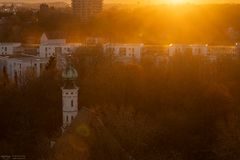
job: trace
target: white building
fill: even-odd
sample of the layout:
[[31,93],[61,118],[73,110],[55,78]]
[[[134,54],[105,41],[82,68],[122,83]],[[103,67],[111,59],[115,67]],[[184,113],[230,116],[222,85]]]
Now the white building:
[[192,49],[192,54],[194,55],[198,55],[207,56],[208,54],[208,45],[206,44],[192,44],[191,46],[190,44],[191,51]]
[[222,55],[230,55],[235,56],[236,54],[237,46],[224,46],[218,45],[216,46],[209,46],[209,55],[219,55],[217,56]]
[[216,62],[220,57],[229,56],[233,58],[235,58],[236,57],[238,53],[237,52],[238,49],[236,48],[239,46],[235,45],[237,46],[229,46],[221,45],[217,45],[215,46],[209,46],[208,56],[208,60],[210,60],[212,62]]
[[105,44],[103,45],[103,49],[105,54],[109,54],[115,57],[117,61],[126,62],[131,61],[129,60],[133,60],[140,61],[141,59],[142,53],[144,45],[145,44],[116,44],[108,43],[110,44]]
[[171,57],[177,54],[182,54],[189,53],[193,55],[200,55],[207,56],[208,52],[208,45],[206,44],[193,44],[189,45],[181,44],[170,44],[168,49],[169,53],[170,58]]
[[5,68],[7,72],[9,80],[12,81],[16,81],[17,78],[18,82],[24,82],[24,81],[28,76],[39,77],[41,73],[45,68],[46,64],[48,63],[48,59],[44,58],[35,57],[31,56],[21,55],[17,55],[19,56],[4,56],[0,57],[0,69],[2,72],[4,67]]
[[90,47],[102,46],[103,45],[105,41],[104,38],[98,37],[87,37],[85,41],[85,46]]
[[77,43],[72,43],[74,44],[68,43],[67,44],[65,39],[48,39],[47,35],[44,32],[43,34],[40,41],[39,52],[39,56],[41,57],[48,58],[52,56],[57,56],[57,54],[69,54],[75,51],[77,48],[81,46],[81,44]]
[[66,64],[65,60],[65,56],[72,53],[78,48],[82,45],[79,43],[66,43],[66,40],[64,39],[48,39],[47,35],[44,32],[43,35],[41,37],[39,49],[39,56],[43,58],[48,58],[54,56],[57,58],[57,67],[58,69],[62,69],[64,68]]
[[16,54],[20,52],[21,52],[21,43],[0,43],[0,55],[11,55]]
[[70,126],[70,125],[77,115],[78,113],[78,88],[75,84],[74,82],[78,76],[78,74],[76,70],[74,69],[70,63],[69,62],[66,68],[62,73],[62,78],[65,80],[64,85],[62,88],[62,102],[63,120],[63,127],[62,125],[63,133],[66,128],[66,127]]

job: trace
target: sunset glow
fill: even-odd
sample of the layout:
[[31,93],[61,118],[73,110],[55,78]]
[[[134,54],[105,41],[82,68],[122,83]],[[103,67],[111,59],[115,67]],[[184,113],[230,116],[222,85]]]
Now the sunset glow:
[[240,26],[240,0],[0,0],[0,151],[0,160],[141,160],[240,160]]
[[183,0],[171,0],[170,3],[174,4],[178,4],[186,2]]

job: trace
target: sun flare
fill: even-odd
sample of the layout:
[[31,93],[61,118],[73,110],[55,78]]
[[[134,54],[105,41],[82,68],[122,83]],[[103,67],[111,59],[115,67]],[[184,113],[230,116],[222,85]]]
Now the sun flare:
[[185,2],[185,0],[170,0],[170,3],[175,4],[180,4]]

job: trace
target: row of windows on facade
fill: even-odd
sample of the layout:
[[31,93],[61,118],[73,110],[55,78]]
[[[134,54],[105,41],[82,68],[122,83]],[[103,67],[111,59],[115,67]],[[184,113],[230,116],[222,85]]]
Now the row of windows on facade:
[[[237,51],[236,49],[210,49],[208,50],[207,51],[207,53],[210,54],[220,53],[221,54],[230,54],[234,55],[238,52]],[[180,48],[176,48],[175,51],[175,53],[184,53],[182,52],[195,53],[200,54],[206,52],[206,51],[207,50],[202,50],[201,48],[193,49],[190,48],[182,50]]]
[[7,47],[1,47],[2,51],[1,49],[1,54],[3,55],[7,55],[8,54],[7,51]]
[[[19,65],[19,69],[21,69],[22,65],[20,64],[17,65]],[[37,68],[37,64],[35,62],[34,67]],[[13,64],[15,68],[17,64],[15,62],[14,64]]]
[[195,49],[193,49],[189,48],[185,50],[181,50],[180,48],[176,48],[175,51],[175,53],[182,53],[183,51],[192,52],[190,53],[194,52],[198,53],[202,53],[202,49],[201,48]]
[[47,56],[51,57],[49,56],[55,56],[55,53],[49,53],[47,54],[46,52],[45,57],[49,57]]
[[[122,47],[120,47],[119,50],[121,51],[122,50],[126,51],[127,50],[127,48]],[[131,50],[133,52],[136,50],[133,48],[128,48],[128,51],[129,50]],[[115,51],[115,48],[112,48],[113,51]]]
[[[49,56],[55,56],[57,51],[56,52],[56,47],[54,52],[53,50],[51,53],[45,53],[45,57],[49,57],[47,56],[51,57]],[[66,48],[64,49],[68,51],[66,52],[70,52],[70,48]],[[47,48],[45,48],[45,52],[48,52]],[[61,53],[63,51],[58,51]],[[49,49],[50,49],[50,48],[49,47]]]
[[[119,56],[126,56],[128,54],[124,53],[119,53]],[[128,56],[135,57],[135,54],[133,52],[132,54],[130,53],[129,52]]]
[[[45,51],[48,52],[46,51],[53,49],[50,47],[45,47]],[[69,51],[70,51],[70,48],[63,48],[64,50]],[[56,50],[60,47],[56,47],[54,49]],[[61,47],[61,49],[62,49],[62,48]]]
[[7,51],[7,47],[1,47],[2,50]]
[[[70,122],[74,120],[74,116],[66,116],[66,122]],[[69,121],[69,117],[71,117],[71,121]]]
[[75,93],[73,92],[69,93],[69,92],[64,93],[67,95],[71,94],[72,95]]
[[5,52],[1,52],[2,55],[7,55],[9,53]]
[[[127,56],[127,48],[119,48],[119,56]],[[128,56],[130,56],[134,57],[135,55],[134,51],[135,52],[134,48],[129,48],[129,49],[131,53],[128,54]],[[110,48],[110,53],[111,53],[115,52],[115,48]]]

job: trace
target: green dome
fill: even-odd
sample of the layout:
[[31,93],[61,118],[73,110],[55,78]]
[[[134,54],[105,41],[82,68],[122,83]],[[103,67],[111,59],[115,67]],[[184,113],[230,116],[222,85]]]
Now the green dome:
[[78,75],[77,70],[73,67],[70,65],[62,72],[62,78],[66,80],[73,80],[77,79]]

